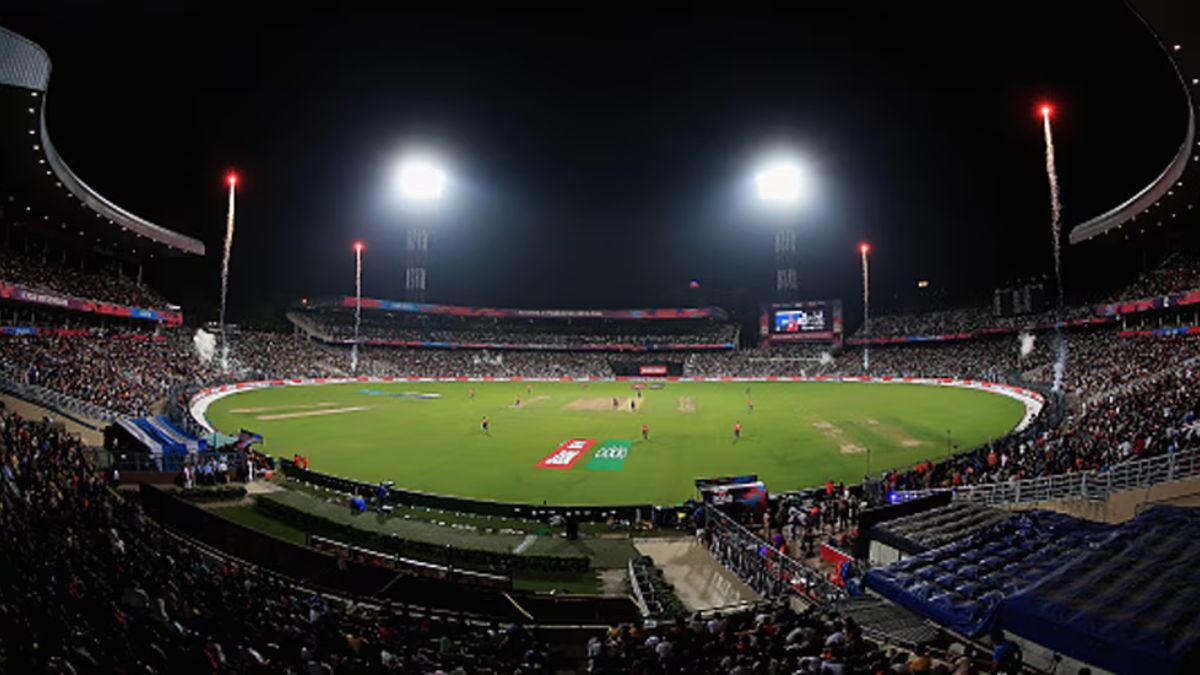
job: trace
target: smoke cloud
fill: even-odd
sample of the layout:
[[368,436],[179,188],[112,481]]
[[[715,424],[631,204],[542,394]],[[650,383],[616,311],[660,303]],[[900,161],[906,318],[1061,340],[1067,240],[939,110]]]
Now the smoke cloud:
[[1029,333],[1021,333],[1018,337],[1020,348],[1020,355],[1022,358],[1026,357],[1033,352],[1036,340],[1036,336]]
[[198,329],[193,338],[193,342],[194,348],[199,359],[202,364],[207,365],[211,363],[216,353],[216,337],[212,334],[202,329]]

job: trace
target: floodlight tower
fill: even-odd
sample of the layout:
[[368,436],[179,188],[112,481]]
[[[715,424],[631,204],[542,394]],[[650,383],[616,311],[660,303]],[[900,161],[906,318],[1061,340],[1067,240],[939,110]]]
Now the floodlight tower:
[[429,236],[426,219],[418,212],[431,210],[442,200],[448,178],[445,172],[435,161],[418,157],[407,157],[397,165],[395,176],[395,188],[402,203],[415,212],[407,225],[406,245],[405,299],[411,302],[424,302],[426,297],[427,279],[426,266]]
[[[800,164],[787,158],[770,161],[755,173],[754,179],[759,199],[769,208],[789,214],[796,212],[809,195],[809,178]],[[797,235],[794,223],[790,219],[777,225],[775,233],[776,285],[777,300],[789,301],[798,299],[797,248]]]

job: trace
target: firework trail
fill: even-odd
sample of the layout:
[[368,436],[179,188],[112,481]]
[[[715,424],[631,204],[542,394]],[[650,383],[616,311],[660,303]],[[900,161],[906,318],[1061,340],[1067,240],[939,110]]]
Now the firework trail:
[[1055,163],[1055,152],[1050,122],[1050,111],[1047,106],[1043,106],[1043,127],[1046,150],[1045,155],[1046,170],[1049,183],[1051,207],[1051,228],[1058,307],[1061,308],[1063,301],[1063,284],[1061,270],[1061,205],[1058,178]]
[[[868,255],[869,247],[865,243],[860,246],[862,261],[863,308],[864,306],[864,332],[869,338],[870,332],[870,321],[869,302],[870,298],[869,289],[869,268]],[[863,368],[865,373],[869,368],[869,345],[864,345],[863,354]]]
[[221,277],[221,292],[219,322],[220,336],[222,348],[221,355],[221,367],[224,372],[228,372],[229,367],[228,362],[229,350],[225,327],[226,302],[228,285],[230,259],[235,226],[235,195],[237,180],[236,176],[231,174],[228,178],[229,190],[228,208]]
[[351,372],[356,374],[358,362],[358,354],[361,312],[362,268],[362,253],[363,247],[361,243],[355,243],[356,261],[355,285],[356,289],[355,321],[354,328],[354,342],[352,346],[351,359]]
[[1056,322],[1057,358],[1054,365],[1053,392],[1061,393],[1066,364],[1067,354],[1066,340],[1061,331],[1062,311],[1064,296],[1061,266],[1061,206],[1059,185],[1055,162],[1055,152],[1050,122],[1051,106],[1043,105],[1041,109],[1046,153],[1046,171],[1049,183],[1051,206],[1051,229],[1057,297],[1056,302]]

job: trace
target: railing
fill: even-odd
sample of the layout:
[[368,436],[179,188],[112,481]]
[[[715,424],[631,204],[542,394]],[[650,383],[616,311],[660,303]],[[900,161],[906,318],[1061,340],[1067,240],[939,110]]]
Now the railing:
[[[12,373],[0,371],[0,390],[22,399],[68,416],[73,413],[102,422],[111,423],[121,415],[113,411],[40,386],[24,383],[14,377]],[[92,424],[71,418],[85,427],[94,428]]]
[[1118,464],[1104,472],[1084,472],[992,484],[965,486],[954,490],[954,499],[987,504],[1009,504],[1067,500],[1104,500],[1114,493],[1143,488],[1162,483],[1182,480],[1200,476],[1200,450],[1194,449]]
[[[561,506],[513,503],[429,493],[393,487],[388,494],[388,502],[407,507],[421,507],[456,512],[508,518],[548,521],[553,516],[574,519],[579,522],[604,522],[611,518],[620,521],[639,522],[653,512],[653,507],[649,504],[601,506]],[[297,468],[287,461],[279,461],[279,467],[284,476],[308,484],[348,494],[354,494],[369,498],[376,493],[378,485]]]
[[445,581],[454,581],[464,585],[503,590],[511,590],[513,586],[511,577],[442,565],[403,557],[397,554],[370,549],[345,542],[316,535],[309,535],[308,542],[312,548],[349,560],[377,567],[383,567],[414,576]]
[[710,549],[714,558],[762,596],[773,599],[792,594],[799,595],[808,602],[824,605],[847,598],[846,592],[830,582],[819,572],[787,556],[758,536],[715,508],[705,507],[706,527]]
[[[152,455],[142,451],[133,451],[110,457],[109,467],[114,467],[122,471],[143,471],[177,473],[183,470],[185,465],[202,466],[210,460],[214,460],[219,464],[223,459],[227,468],[225,475],[233,480],[244,481],[247,475],[246,454],[240,450],[231,449],[226,451],[209,450],[187,453],[164,453],[160,455]],[[202,478],[198,474],[197,483]]]
[[651,613],[645,595],[640,586],[637,573],[634,567],[634,559],[630,558],[627,562],[627,574],[629,579],[632,592],[632,597],[640,612],[643,618],[649,617]]

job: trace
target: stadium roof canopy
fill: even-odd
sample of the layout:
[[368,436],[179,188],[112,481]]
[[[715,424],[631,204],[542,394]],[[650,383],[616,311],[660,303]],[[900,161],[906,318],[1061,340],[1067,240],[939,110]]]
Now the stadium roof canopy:
[[[1191,208],[1200,192],[1196,173],[1200,163],[1200,147],[1196,143],[1196,112],[1192,89],[1200,83],[1200,25],[1200,12],[1195,3],[1177,2],[1170,0],[1131,0],[1131,9],[1158,43],[1171,64],[1183,92],[1187,110],[1186,125],[1180,146],[1167,164],[1154,180],[1135,194],[1110,210],[1072,228],[1069,234],[1069,243],[1076,244],[1121,227],[1126,223],[1140,217],[1154,219],[1161,222]],[[1190,166],[1192,175],[1185,186],[1183,176]],[[1113,91],[1114,96],[1123,95],[1118,91]]]
[[51,67],[50,59],[42,48],[28,39],[0,27],[0,209],[11,219],[31,227],[43,229],[48,236],[78,237],[81,243],[103,248],[123,258],[186,253],[204,255],[205,249],[203,242],[153,223],[118,206],[99,194],[74,174],[54,148],[46,125],[45,110]]

